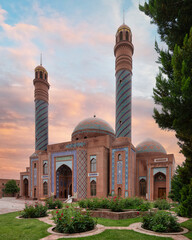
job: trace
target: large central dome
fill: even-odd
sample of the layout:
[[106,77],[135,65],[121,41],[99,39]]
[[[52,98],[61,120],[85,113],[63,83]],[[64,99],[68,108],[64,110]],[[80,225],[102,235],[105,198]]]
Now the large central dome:
[[115,136],[115,134],[113,128],[104,120],[99,118],[93,117],[94,118],[89,118],[85,119],[78,124],[75,128],[72,134],[72,140],[77,140],[82,139],[99,136],[108,135]]

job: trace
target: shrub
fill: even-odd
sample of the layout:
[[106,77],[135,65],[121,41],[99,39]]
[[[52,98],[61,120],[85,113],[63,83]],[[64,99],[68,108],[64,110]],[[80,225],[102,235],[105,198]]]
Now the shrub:
[[81,210],[72,208],[67,206],[66,208],[61,211],[57,211],[55,217],[54,215],[54,220],[56,224],[55,230],[61,233],[78,233],[88,231],[94,229],[96,222],[91,216],[90,218],[90,213],[87,211],[83,213],[82,212]]
[[181,231],[181,229],[180,225],[177,221],[176,217],[171,215],[172,214],[167,212],[161,211],[156,212],[158,213],[153,213],[151,212],[143,217],[142,223],[143,222],[142,226],[143,228],[157,232],[177,232]]
[[180,202],[178,214],[181,216],[186,217],[192,217],[192,203],[191,205],[192,201],[192,180],[191,183],[188,185],[184,185],[182,189],[181,190],[181,202]]
[[54,200],[52,196],[51,198],[47,198],[46,200],[46,204],[49,210],[50,209],[55,209],[56,208],[61,209],[63,206],[62,200],[61,202],[59,199]]
[[47,216],[47,208],[48,210],[47,206],[45,206],[41,204],[36,202],[35,205],[25,205],[25,209],[21,212],[21,217],[26,218],[37,218]]
[[149,202],[145,202],[143,203],[136,208],[136,210],[141,211],[148,211],[150,208],[150,203]]
[[119,198],[115,196],[116,197],[111,198],[111,200],[109,204],[109,209],[110,207],[111,211],[116,212],[122,212],[124,207],[123,202]]
[[160,210],[169,210],[171,206],[166,200],[167,199],[159,199],[154,202],[154,207],[159,209]]

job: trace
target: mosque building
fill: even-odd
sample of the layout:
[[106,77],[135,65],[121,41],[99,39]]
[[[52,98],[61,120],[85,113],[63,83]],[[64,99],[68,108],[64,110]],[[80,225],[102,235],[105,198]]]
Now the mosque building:
[[34,91],[35,103],[35,152],[29,157],[29,167],[27,167],[25,172],[20,172],[20,196],[41,199],[53,196],[59,198],[68,198],[69,195],[76,199],[96,197],[106,197],[110,194],[125,197],[130,197],[137,196],[152,200],[159,198],[168,197],[171,185],[171,179],[174,172],[175,160],[173,154],[167,154],[163,146],[156,141],[148,139],[142,142],[135,148],[131,141],[131,123],[132,113],[131,109],[132,75],[132,57],[134,50],[132,42],[132,34],[130,28],[124,24],[118,28],[116,35],[116,43],[114,49],[116,73],[116,122],[115,131],[106,121],[96,117],[85,119],[78,123],[71,135],[71,141],[48,145],[48,118],[49,90],[48,73],[42,65],[35,67]]

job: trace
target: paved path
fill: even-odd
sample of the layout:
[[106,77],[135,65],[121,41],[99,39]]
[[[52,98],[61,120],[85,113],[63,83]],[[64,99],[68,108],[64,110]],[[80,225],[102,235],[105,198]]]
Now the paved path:
[[20,211],[24,209],[26,203],[30,204],[36,202],[32,200],[17,199],[13,197],[5,197],[0,199],[0,214],[4,214],[6,213]]

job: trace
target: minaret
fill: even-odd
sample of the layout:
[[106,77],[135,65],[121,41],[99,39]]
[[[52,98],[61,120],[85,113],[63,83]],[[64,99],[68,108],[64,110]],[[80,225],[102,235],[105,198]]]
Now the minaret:
[[116,72],[116,137],[127,137],[131,139],[131,102],[132,80],[132,57],[134,48],[132,44],[132,34],[130,29],[127,25],[123,24],[118,29],[116,35],[116,43],[114,49],[114,54],[116,58],[116,64],[115,62]]
[[49,98],[48,91],[50,86],[48,82],[48,74],[45,68],[41,65],[36,67],[35,70],[35,78],[33,82],[35,88],[34,92],[35,104],[35,150],[47,150],[48,140],[48,104]]

